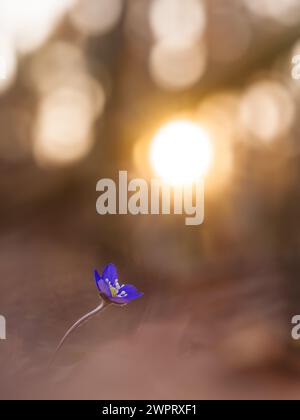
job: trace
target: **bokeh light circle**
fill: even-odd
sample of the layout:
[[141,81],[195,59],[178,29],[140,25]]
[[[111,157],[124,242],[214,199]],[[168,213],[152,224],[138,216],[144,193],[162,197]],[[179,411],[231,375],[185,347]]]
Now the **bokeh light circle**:
[[208,171],[212,161],[213,154],[212,145],[207,133],[197,124],[187,120],[177,120],[164,125],[154,136],[150,149],[150,161],[155,172],[165,183],[172,185],[181,185],[190,184],[204,176]]

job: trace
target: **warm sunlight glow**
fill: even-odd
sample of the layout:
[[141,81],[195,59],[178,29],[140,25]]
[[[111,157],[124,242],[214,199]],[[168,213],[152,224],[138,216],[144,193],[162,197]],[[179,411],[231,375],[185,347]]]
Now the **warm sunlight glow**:
[[204,176],[207,172],[212,162],[212,146],[208,135],[198,124],[188,121],[173,121],[162,127],[153,138],[150,151],[150,157],[151,163],[156,174],[164,180],[167,184],[176,185],[189,184]]

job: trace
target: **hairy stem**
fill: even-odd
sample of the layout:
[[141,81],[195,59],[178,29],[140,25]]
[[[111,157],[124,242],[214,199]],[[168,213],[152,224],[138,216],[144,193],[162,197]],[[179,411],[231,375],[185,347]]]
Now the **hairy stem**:
[[75,322],[62,338],[55,351],[52,359],[50,364],[52,364],[54,361],[58,353],[71,333],[72,333],[78,328],[109,305],[109,303],[108,303],[103,300],[101,300],[101,302],[99,306],[79,319],[79,320]]

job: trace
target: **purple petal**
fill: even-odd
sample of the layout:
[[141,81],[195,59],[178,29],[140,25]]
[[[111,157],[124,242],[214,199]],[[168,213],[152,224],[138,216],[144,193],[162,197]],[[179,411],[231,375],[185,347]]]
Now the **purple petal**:
[[[119,304],[124,304],[128,303],[132,300],[136,299],[144,295],[143,294],[142,292],[138,292],[136,288],[134,286],[130,285],[124,285],[119,291],[118,295],[114,297],[111,298],[111,302],[112,301]],[[127,294],[123,296],[121,296],[122,292],[124,292]]]
[[99,274],[97,270],[94,271],[95,280],[98,290],[105,295],[110,298],[112,297],[109,287],[104,281]]
[[117,270],[114,264],[111,263],[107,265],[104,270],[103,273],[102,277],[104,281],[107,279],[109,280],[113,287],[115,287],[115,281],[118,279]]

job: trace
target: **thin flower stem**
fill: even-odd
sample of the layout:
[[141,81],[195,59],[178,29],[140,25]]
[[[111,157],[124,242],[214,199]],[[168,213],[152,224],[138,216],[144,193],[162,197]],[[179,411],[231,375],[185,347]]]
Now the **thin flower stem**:
[[72,333],[90,319],[108,306],[111,303],[105,301],[101,299],[101,302],[99,306],[79,319],[78,321],[73,324],[63,337],[57,347],[51,360],[50,365],[54,362],[57,355],[60,350],[71,333]]

